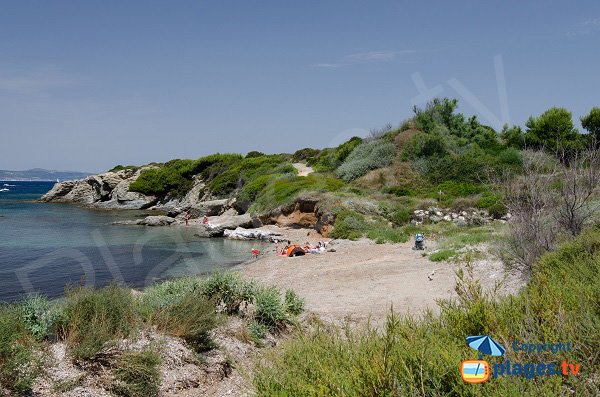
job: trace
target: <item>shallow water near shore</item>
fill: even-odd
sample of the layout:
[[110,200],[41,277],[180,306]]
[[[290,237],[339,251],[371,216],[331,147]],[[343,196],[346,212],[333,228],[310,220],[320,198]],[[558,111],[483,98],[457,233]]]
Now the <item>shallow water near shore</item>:
[[0,182],[0,189],[9,189],[0,193],[0,301],[15,301],[30,293],[38,292],[52,298],[62,296],[65,286],[83,284],[99,287],[115,282],[136,288],[147,286],[158,280],[189,275],[208,274],[217,270],[226,270],[251,258],[252,247],[261,248],[261,242],[233,241],[219,238],[209,239],[196,237],[194,228],[185,226],[155,227],[112,225],[112,222],[140,218],[149,212],[124,210],[104,211],[89,210],[72,205],[39,203],[35,201],[54,186],[52,182]]

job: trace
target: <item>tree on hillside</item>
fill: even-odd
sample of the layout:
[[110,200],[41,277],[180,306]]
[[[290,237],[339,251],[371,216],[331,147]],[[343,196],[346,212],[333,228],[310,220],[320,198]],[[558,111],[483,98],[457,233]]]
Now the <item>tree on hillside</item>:
[[563,108],[554,107],[549,109],[536,118],[532,116],[526,122],[527,131],[525,137],[526,144],[529,148],[538,149],[544,148],[546,151],[555,152],[561,147],[567,150],[580,149],[583,143],[580,135],[573,125],[572,116],[570,112]]
[[525,135],[523,131],[520,126],[516,126],[509,127],[508,124],[505,124],[500,135],[504,141],[506,145],[512,147],[516,148],[521,149],[525,147]]
[[591,110],[589,114],[581,118],[581,122],[583,127],[588,131],[593,142],[597,148],[600,147],[600,108],[594,106]]

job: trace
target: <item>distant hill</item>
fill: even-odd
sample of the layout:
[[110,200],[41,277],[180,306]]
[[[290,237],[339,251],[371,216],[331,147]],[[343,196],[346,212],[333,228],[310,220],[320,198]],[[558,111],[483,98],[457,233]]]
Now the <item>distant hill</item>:
[[82,179],[92,174],[92,173],[69,171],[58,171],[37,168],[21,171],[0,170],[0,181],[56,181],[57,179],[61,181],[66,180]]

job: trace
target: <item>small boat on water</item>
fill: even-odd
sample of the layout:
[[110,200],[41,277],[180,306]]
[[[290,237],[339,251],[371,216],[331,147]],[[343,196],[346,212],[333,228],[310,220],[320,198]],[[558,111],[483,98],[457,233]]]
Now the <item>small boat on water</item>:
[[1,190],[0,188],[0,192],[2,192],[11,191],[7,188],[2,188]]

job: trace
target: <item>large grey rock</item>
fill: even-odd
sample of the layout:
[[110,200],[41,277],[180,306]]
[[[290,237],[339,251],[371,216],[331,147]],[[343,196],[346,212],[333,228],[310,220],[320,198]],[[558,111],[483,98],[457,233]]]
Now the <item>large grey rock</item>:
[[209,218],[209,224],[220,227],[224,229],[235,229],[239,227],[247,228],[252,227],[253,223],[252,217],[248,214],[241,215],[224,215],[212,217]]
[[76,185],[77,181],[74,180],[70,181],[66,181],[55,184],[51,190],[41,197],[40,201],[47,202],[60,202],[64,200],[64,196],[70,192],[73,188]]
[[223,236],[229,239],[238,240],[260,240],[273,241],[277,238],[282,236],[281,234],[276,232],[267,230],[259,229],[251,229],[237,228],[234,230],[224,230]]
[[161,215],[157,215],[159,216],[149,216],[137,222],[137,224],[141,225],[152,226],[168,226],[172,224],[176,221],[175,219],[167,216]]

